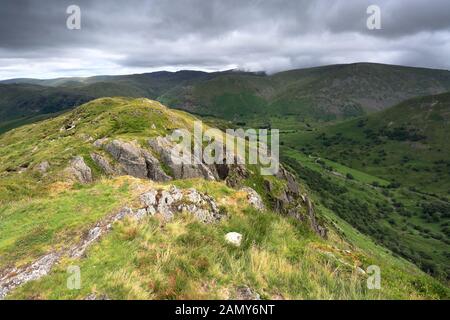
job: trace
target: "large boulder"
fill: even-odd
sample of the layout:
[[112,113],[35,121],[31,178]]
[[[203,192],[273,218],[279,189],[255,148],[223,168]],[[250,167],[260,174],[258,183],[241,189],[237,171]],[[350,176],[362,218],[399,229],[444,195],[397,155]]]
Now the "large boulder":
[[71,176],[75,177],[79,182],[85,184],[89,183],[93,181],[92,176],[92,172],[90,168],[85,164],[83,156],[76,156],[76,157],[72,159],[68,168],[66,168],[66,173],[67,173]]
[[108,143],[104,146],[105,150],[120,164],[121,168],[126,174],[139,178],[146,178],[157,181],[167,181],[171,179],[161,168],[159,160],[146,151],[132,143],[118,140],[113,140],[112,142]]
[[198,220],[205,223],[211,223],[219,221],[223,218],[223,213],[221,213],[214,199],[209,196],[194,189],[183,190],[173,186],[168,189],[154,189],[144,193],[140,197],[141,204],[148,215],[160,214],[165,221],[170,221],[178,213],[183,212],[187,212],[193,215]]
[[109,162],[105,157],[97,153],[91,153],[90,155],[92,159],[103,171],[104,172],[109,175],[113,175],[117,174],[117,170],[114,169]]
[[242,191],[246,193],[247,193],[247,199],[250,205],[254,207],[254,208],[258,210],[263,211],[266,209],[262,199],[258,193],[253,189],[248,187],[245,187],[240,190]]
[[125,172],[129,175],[139,178],[147,178],[147,168],[145,160],[140,149],[130,143],[118,140],[114,140],[106,145],[105,149],[113,158],[121,164]]
[[200,161],[192,161],[192,163],[188,163],[182,159],[182,157],[171,151],[177,146],[167,138],[159,136],[148,141],[150,147],[157,153],[158,153],[162,161],[170,168],[175,179],[203,178],[207,180],[216,180],[217,174],[213,168],[204,164]]

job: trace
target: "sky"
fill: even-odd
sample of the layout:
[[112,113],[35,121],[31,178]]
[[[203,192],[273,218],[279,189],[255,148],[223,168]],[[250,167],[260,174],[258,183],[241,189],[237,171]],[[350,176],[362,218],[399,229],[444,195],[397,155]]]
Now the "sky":
[[[290,69],[341,63],[373,62],[444,69],[450,69],[450,0],[213,0],[110,0],[106,1],[82,0],[0,0],[0,79],[27,77],[32,78],[53,78],[57,77],[139,73],[163,70],[174,71],[184,69],[211,71],[234,69],[272,73]],[[71,30],[65,25],[69,16],[66,12],[68,5],[77,5],[81,12],[81,28]],[[381,29],[370,30],[367,26],[368,5],[377,5],[380,9]]]

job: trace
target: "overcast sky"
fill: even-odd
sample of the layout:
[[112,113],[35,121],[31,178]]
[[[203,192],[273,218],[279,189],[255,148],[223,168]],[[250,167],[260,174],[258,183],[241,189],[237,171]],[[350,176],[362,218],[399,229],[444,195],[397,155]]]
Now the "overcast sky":
[[[0,79],[23,77],[47,78],[69,76],[86,76],[102,74],[121,74],[165,70],[195,69],[200,70],[220,70],[238,68],[246,70],[274,72],[289,69],[312,66],[363,61],[450,69],[450,0],[210,0],[114,0],[104,1],[70,0],[39,1],[33,0],[0,0]],[[71,3],[81,7],[81,30],[69,30],[66,26],[66,9]],[[378,5],[381,10],[381,30],[369,30],[365,24],[369,15],[365,12],[370,4]]]

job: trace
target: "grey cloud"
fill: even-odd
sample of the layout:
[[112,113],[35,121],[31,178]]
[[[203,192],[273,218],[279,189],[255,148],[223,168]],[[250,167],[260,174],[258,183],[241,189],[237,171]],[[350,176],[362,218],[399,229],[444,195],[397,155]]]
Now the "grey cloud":
[[[442,68],[450,68],[450,2],[446,0],[272,0],[169,0],[126,1],[62,0],[43,1],[21,0],[4,0],[0,6],[0,78],[30,76],[45,77],[104,73],[140,72],[171,67],[176,69],[187,68],[223,69],[231,66],[254,70],[263,69],[273,72],[285,69],[332,63],[363,61],[403,64]],[[66,7],[71,4],[80,5],[82,12],[82,29],[74,31],[66,29]],[[366,27],[366,7],[371,4],[379,5],[382,13],[382,30],[369,31]]]

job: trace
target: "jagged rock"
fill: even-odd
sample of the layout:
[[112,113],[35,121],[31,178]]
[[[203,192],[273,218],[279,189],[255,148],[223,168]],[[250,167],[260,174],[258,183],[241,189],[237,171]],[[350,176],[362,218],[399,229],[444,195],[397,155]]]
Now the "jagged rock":
[[292,201],[290,201],[296,199],[295,198],[289,196],[289,193],[287,188],[280,190],[276,188],[270,180],[264,180],[264,187],[266,190],[268,194],[272,199],[274,209],[279,212],[283,212],[286,213],[288,207],[292,206]]
[[259,194],[253,189],[248,187],[245,187],[240,190],[247,193],[247,198],[250,204],[251,205],[256,209],[262,211],[266,210],[265,209],[265,206]]
[[179,156],[172,153],[176,145],[166,137],[157,137],[148,141],[149,144],[152,149],[159,154],[161,159],[171,170],[175,179],[203,178],[209,180],[216,180],[217,175],[214,170],[203,163],[199,160],[194,160],[190,163],[183,163],[183,159]]
[[[276,176],[279,179],[285,181],[285,187],[281,190],[275,187],[270,180],[264,180],[264,186],[268,194],[272,199],[273,205],[275,210],[303,221],[307,218],[310,222],[312,229],[319,235],[325,239],[327,236],[327,229],[318,223],[315,214],[313,205],[308,197],[300,193],[300,189],[294,175],[287,170],[281,165],[279,171]],[[306,207],[306,211],[307,216],[302,212],[303,207]]]
[[72,122],[64,124],[60,129],[60,132],[67,131],[69,131],[75,128],[76,126],[76,125],[75,121],[72,121]]
[[83,299],[86,300],[110,300],[110,298],[106,295],[98,295],[94,293],[92,293],[88,295]]
[[134,177],[141,178],[148,178],[157,181],[167,181],[172,178],[165,174],[160,165],[159,161],[148,152],[138,147],[131,143],[118,140],[114,140],[105,146],[105,150],[110,153],[113,158],[120,163],[125,173]]
[[81,242],[74,246],[69,250],[69,256],[73,258],[78,258],[83,256],[86,250],[89,246],[95,242],[100,239],[100,237],[111,229],[113,223],[120,220],[123,220],[126,216],[133,217],[139,220],[140,218],[137,213],[128,207],[124,207],[115,214],[104,219],[98,222],[95,226],[91,228],[83,238]]
[[147,207],[149,207],[157,205],[157,201],[156,196],[158,195],[158,191],[154,190],[152,190],[145,193],[140,196],[140,200],[143,205]]
[[106,138],[100,138],[102,139],[97,139],[93,144],[95,147],[100,148],[109,140]]
[[229,243],[235,246],[239,247],[241,244],[242,239],[242,235],[240,233],[234,232],[230,232],[225,235],[225,240]]
[[69,166],[66,170],[69,174],[75,177],[79,182],[84,184],[92,182],[92,174],[91,170],[86,164],[84,161],[83,157],[79,156],[76,156],[71,162]]
[[50,165],[48,161],[44,161],[40,163],[35,167],[35,171],[36,170],[43,174],[47,172],[50,167]]
[[90,155],[92,159],[106,174],[110,175],[114,175],[117,173],[115,169],[112,167],[107,159],[101,155],[97,153],[91,153]]
[[294,175],[288,171],[282,166],[281,167],[281,164],[278,172],[276,176],[278,178],[286,181],[287,182],[287,186],[289,193],[296,197],[300,194],[299,186],[295,179]]
[[48,274],[54,264],[59,260],[60,254],[53,252],[42,257],[33,263],[26,267],[22,269],[15,269],[9,270],[2,275],[0,275],[0,300],[4,299],[7,294],[12,290],[17,287],[27,282],[38,279]]
[[362,268],[358,267],[356,267],[356,271],[360,274],[362,275],[366,275],[366,273]]
[[126,173],[134,177],[141,178],[147,178],[147,168],[144,157],[142,155],[141,150],[134,146],[133,144],[116,140],[114,140],[105,146],[106,151],[110,153],[112,157],[120,163]]
[[327,232],[328,230],[317,222],[316,217],[314,210],[313,204],[311,202],[309,198],[306,198],[306,202],[308,213],[308,215],[312,229],[320,236],[323,238],[327,238]]
[[297,203],[299,199],[300,193],[300,188],[293,175],[282,166],[280,164],[280,167],[276,177],[281,180],[285,182],[285,187],[281,190],[277,189],[270,180],[265,180],[264,183],[265,188],[268,192],[273,198],[274,202],[275,210],[287,213],[289,210],[292,213],[293,208],[298,207]]
[[247,286],[241,286],[243,287],[238,287],[236,290],[236,300],[261,300],[260,295],[252,290]]
[[142,153],[147,167],[147,177],[151,179],[151,180],[160,181],[168,181],[172,179],[172,178],[163,171],[160,164],[159,160],[157,159],[147,151],[143,151]]
[[225,183],[230,187],[235,188],[242,186],[242,181],[248,178],[249,174],[245,166],[241,164],[225,164],[220,166],[222,166],[222,171],[224,166],[227,168],[228,173],[225,179]]
[[177,213],[184,212],[188,212],[192,214],[200,221],[206,223],[211,223],[219,221],[223,216],[214,200],[209,196],[194,189],[189,189],[185,190],[179,189],[172,185],[168,190],[151,190],[141,195],[140,200],[146,211],[150,215],[157,213],[161,215],[165,221],[170,221]]

